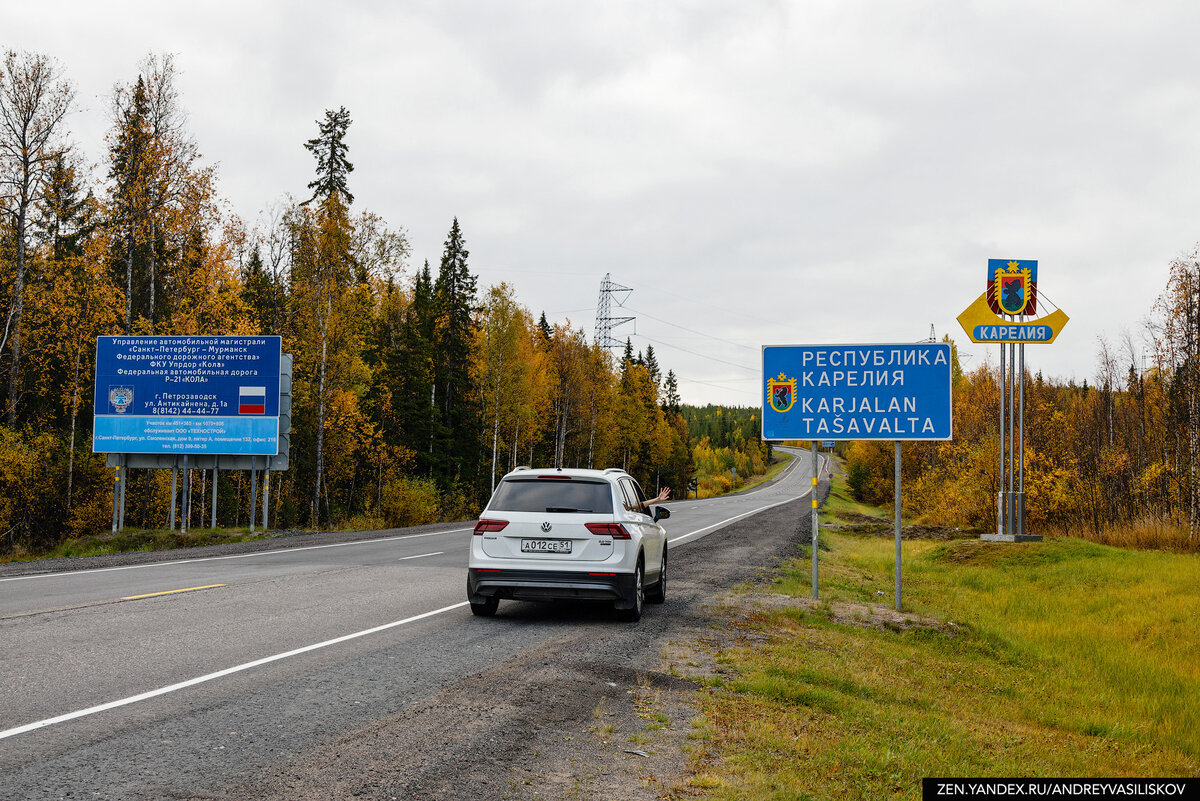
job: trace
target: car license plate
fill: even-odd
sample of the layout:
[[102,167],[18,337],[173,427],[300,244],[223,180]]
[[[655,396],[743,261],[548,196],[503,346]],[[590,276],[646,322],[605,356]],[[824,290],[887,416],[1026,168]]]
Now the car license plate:
[[572,542],[568,540],[523,539],[521,543],[521,551],[525,553],[571,553],[572,549]]

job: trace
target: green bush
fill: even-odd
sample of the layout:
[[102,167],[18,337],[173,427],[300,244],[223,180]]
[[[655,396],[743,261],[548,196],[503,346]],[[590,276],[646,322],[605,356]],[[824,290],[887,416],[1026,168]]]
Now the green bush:
[[439,493],[435,482],[429,479],[422,479],[401,476],[390,480],[384,485],[380,499],[380,512],[389,527],[403,527],[438,522],[440,515]]

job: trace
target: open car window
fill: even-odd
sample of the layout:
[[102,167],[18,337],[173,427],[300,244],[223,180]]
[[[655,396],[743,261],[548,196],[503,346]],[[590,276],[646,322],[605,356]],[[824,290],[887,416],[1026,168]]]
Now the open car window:
[[625,478],[620,480],[620,484],[625,500],[626,508],[630,511],[638,512],[644,514],[650,514],[644,504],[645,499],[635,481],[631,479]]
[[488,505],[488,510],[518,512],[611,514],[613,510],[610,486],[607,482],[572,479],[555,479],[521,478],[502,481]]

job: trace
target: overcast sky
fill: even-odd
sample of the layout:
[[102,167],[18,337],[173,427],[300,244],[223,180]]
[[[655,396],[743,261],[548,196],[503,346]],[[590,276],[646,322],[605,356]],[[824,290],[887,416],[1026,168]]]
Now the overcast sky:
[[416,267],[426,258],[436,267],[452,217],[459,218],[481,287],[507,280],[525,307],[591,330],[604,273],[633,290],[625,305],[637,322],[615,330],[677,373],[685,402],[757,405],[762,344],[907,342],[950,333],[973,364],[997,360],[998,346],[971,345],[955,318],[984,290],[988,258],[1037,259],[1040,292],[1072,317],[1057,343],[1027,348],[1029,368],[1080,380],[1094,376],[1098,337],[1141,339],[1143,321],[1165,285],[1171,260],[1200,241],[1200,4],[1189,2],[851,1],[793,2],[573,2],[105,3],[44,1],[0,6],[0,46],[54,55],[78,90],[73,136],[92,160],[101,160],[112,86],[135,79],[139,61],[149,52],[174,54],[191,131],[234,211],[249,221],[288,193],[303,197],[315,163],[303,146],[326,108],[347,107],[354,121],[348,136],[356,210],[369,209],[408,231]]

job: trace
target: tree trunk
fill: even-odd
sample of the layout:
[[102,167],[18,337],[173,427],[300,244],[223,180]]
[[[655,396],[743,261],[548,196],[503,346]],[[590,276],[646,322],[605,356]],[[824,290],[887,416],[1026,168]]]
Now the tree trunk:
[[148,246],[149,310],[150,333],[154,333],[155,329],[155,304],[156,294],[155,290],[156,278],[156,256],[155,247],[156,227],[152,222]]
[[314,517],[313,524],[315,529],[320,511],[321,492],[324,484],[323,465],[323,455],[325,412],[325,389],[327,373],[327,347],[329,319],[331,315],[331,298],[327,297],[326,315],[321,322],[321,360],[319,377],[317,425],[316,468],[316,478],[314,487],[313,510]]
[[130,336],[132,328],[132,306],[133,302],[132,285],[134,250],[134,225],[131,218],[126,237],[127,250],[126,261],[126,303],[125,326],[125,334]]
[[79,401],[79,386],[80,354],[81,348],[77,342],[75,355],[73,375],[73,395],[70,436],[67,493],[66,502],[66,511],[70,512],[72,503],[73,479],[77,422]]
[[16,238],[16,259],[11,320],[11,357],[9,377],[8,407],[6,411],[7,424],[10,430],[15,430],[18,399],[20,383],[21,333],[21,321],[23,314],[23,294],[26,252],[25,245],[26,218],[28,202],[25,198],[28,192],[23,192],[18,208]]
[[495,489],[498,456],[498,435],[500,422],[499,419],[499,397],[500,377],[503,367],[503,352],[501,352],[494,380],[494,407],[493,440],[491,471],[491,489],[493,493]]

